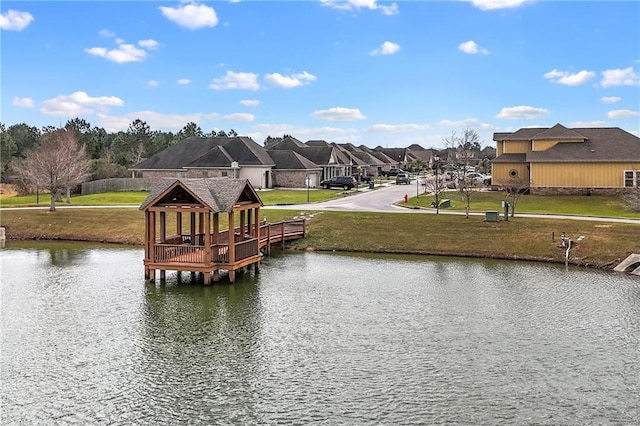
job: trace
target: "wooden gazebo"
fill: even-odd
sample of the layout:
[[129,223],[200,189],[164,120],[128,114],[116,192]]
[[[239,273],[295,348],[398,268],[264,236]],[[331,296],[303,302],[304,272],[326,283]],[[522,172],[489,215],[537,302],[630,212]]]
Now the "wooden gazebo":
[[260,208],[264,205],[247,179],[211,178],[200,179],[190,178],[171,178],[158,181],[140,207],[145,213],[145,253],[144,258],[145,278],[155,280],[156,270],[164,280],[166,270],[198,272],[204,273],[204,285],[210,284],[212,279],[218,282],[221,270],[227,270],[230,283],[235,281],[235,270],[251,265],[260,268]]

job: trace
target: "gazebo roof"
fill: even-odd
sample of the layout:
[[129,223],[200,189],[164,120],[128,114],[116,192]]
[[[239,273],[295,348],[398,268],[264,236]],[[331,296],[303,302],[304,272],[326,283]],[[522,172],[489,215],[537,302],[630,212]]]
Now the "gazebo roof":
[[262,206],[262,201],[247,179],[211,178],[165,178],[159,180],[152,188],[148,196],[140,206],[140,210],[145,210],[157,204],[177,202],[187,204],[196,204],[216,212],[231,212],[238,202],[258,203]]

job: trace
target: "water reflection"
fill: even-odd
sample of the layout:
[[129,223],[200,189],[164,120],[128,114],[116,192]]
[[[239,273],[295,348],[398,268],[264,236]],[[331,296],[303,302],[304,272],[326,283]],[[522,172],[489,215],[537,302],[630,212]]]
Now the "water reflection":
[[[412,256],[381,256],[310,253],[272,256],[264,260],[261,272],[239,275],[235,284],[219,283],[208,288],[170,274],[165,284],[147,284],[143,281],[142,249],[94,247],[79,251],[54,245],[50,247],[6,249],[1,253],[1,424],[282,424],[637,424],[640,416],[637,392],[640,387],[640,282],[639,278],[554,265]],[[72,257],[52,268],[52,254],[67,249]]]

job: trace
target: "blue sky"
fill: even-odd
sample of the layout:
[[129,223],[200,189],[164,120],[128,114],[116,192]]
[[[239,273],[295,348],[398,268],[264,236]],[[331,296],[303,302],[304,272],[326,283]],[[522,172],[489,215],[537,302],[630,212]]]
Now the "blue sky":
[[427,147],[445,147],[443,139],[468,127],[479,134],[484,146],[493,145],[492,133],[560,123],[568,127],[619,127],[640,136],[640,1],[532,1],[514,0],[432,1],[238,1],[207,2],[107,1],[34,2],[4,1],[0,4],[2,122],[9,125],[25,122],[33,126],[60,125],[77,116],[110,132],[125,130],[136,117],[146,121],[153,130],[178,131],[189,121],[197,122],[204,131],[233,129],[261,144],[267,136],[290,134],[304,141],[312,139],[387,147],[404,147],[414,143]]

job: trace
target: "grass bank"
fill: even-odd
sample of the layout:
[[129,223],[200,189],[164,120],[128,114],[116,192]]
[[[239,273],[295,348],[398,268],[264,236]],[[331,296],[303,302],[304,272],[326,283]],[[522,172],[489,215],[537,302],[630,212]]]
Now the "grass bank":
[[[530,260],[564,263],[565,250],[560,247],[559,237],[562,231],[575,240],[579,236],[585,237],[571,252],[571,264],[600,268],[611,268],[630,254],[639,250],[640,226],[631,224],[545,219],[516,218],[495,223],[484,222],[482,217],[474,216],[467,219],[463,216],[395,213],[331,212],[314,212],[310,210],[304,213],[309,219],[306,238],[292,243],[291,248],[298,249],[424,254]],[[43,210],[2,211],[0,225],[6,227],[7,237],[13,239],[52,239],[105,242],[139,245],[143,244],[144,222],[143,213],[135,209],[61,209],[54,213]],[[301,216],[303,212],[288,210],[264,210],[262,216],[273,222]]]

